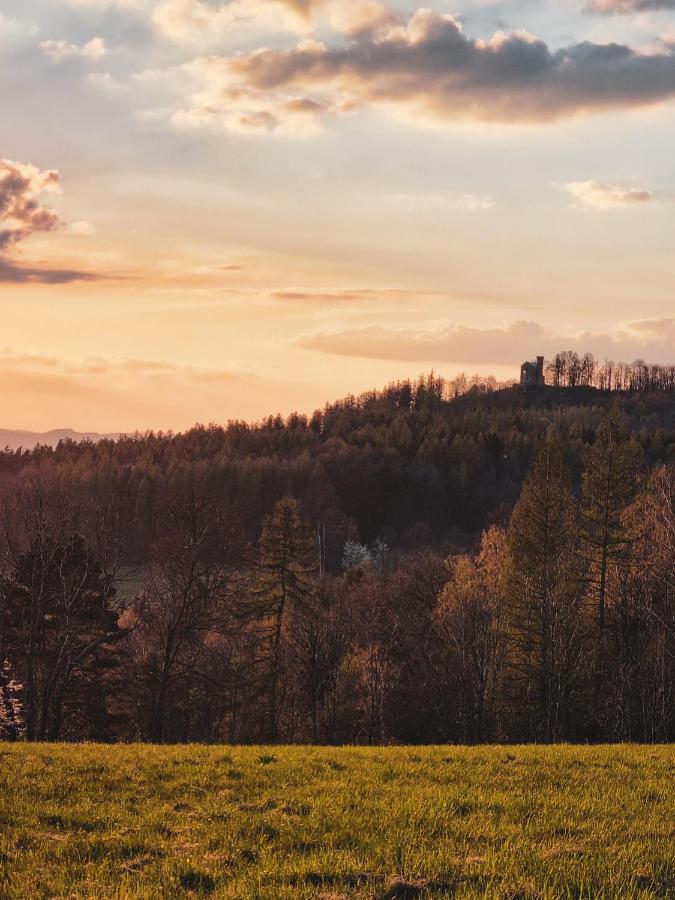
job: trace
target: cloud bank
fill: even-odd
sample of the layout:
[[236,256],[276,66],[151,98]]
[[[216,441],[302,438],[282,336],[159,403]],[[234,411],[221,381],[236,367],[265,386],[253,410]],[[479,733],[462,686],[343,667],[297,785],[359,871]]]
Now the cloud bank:
[[675,318],[666,318],[657,320],[642,320],[621,325],[612,333],[581,332],[574,334],[559,334],[533,321],[517,321],[493,328],[484,329],[459,325],[452,325],[432,330],[414,332],[377,326],[372,326],[301,336],[296,343],[304,349],[340,356],[422,363],[442,362],[464,365],[516,365],[537,351],[550,357],[562,349],[573,349],[579,352],[592,351],[597,357],[628,361],[647,355],[653,361],[672,362],[675,349]]
[[624,14],[657,10],[675,10],[675,0],[592,0],[590,7],[592,11],[604,14]]
[[400,25],[376,20],[335,47],[315,40],[305,40],[288,50],[263,49],[252,53],[203,57],[185,67],[184,73],[198,85],[189,106],[178,113],[173,124],[216,124],[228,130],[283,130],[287,123],[299,117],[315,125],[328,115],[343,114],[362,107],[383,108],[445,122],[544,123],[578,115],[657,104],[675,97],[675,48],[667,44],[662,50],[646,55],[627,45],[583,42],[556,50],[525,32],[498,33],[486,41],[466,36],[457,18],[422,8]]

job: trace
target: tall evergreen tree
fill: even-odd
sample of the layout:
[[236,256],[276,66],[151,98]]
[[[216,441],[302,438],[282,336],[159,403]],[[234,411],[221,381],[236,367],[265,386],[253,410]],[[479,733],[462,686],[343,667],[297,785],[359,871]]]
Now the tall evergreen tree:
[[507,605],[508,659],[506,685],[511,711],[520,726],[520,736],[530,740],[554,741],[564,737],[578,658],[577,590],[573,570],[573,552],[575,504],[568,473],[559,445],[551,439],[545,439],[513,514],[509,532],[511,563]]
[[625,515],[636,496],[638,451],[629,434],[624,416],[615,405],[608,413],[599,428],[583,474],[582,501],[578,542],[578,550],[585,589],[587,614],[595,635],[595,656],[591,707],[594,719],[594,736],[603,733],[602,723],[606,718],[605,702],[607,670],[607,615],[609,606],[621,601],[613,595],[612,586],[621,584],[623,575],[627,575],[634,563],[634,551],[639,535],[636,518]]
[[265,519],[260,539],[256,581],[252,594],[252,611],[260,628],[265,648],[265,677],[269,719],[269,740],[277,741],[282,700],[280,689],[283,664],[284,637],[286,628],[292,627],[292,619],[306,610],[315,594],[318,569],[317,552],[313,538],[302,517],[299,502],[287,496],[277,503],[272,514]]
[[625,512],[636,496],[637,484],[637,448],[630,438],[624,416],[616,406],[607,415],[598,429],[596,440],[589,455],[583,478],[583,496],[579,534],[579,555],[585,565],[585,576],[588,596],[595,608],[594,616],[599,638],[604,637],[608,596],[608,578],[610,565],[630,565],[631,549],[638,536],[626,525]]

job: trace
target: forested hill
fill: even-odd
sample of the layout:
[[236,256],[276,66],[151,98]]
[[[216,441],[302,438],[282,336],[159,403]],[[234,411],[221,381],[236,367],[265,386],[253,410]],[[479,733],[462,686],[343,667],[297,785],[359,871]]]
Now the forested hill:
[[515,387],[499,387],[494,380],[449,383],[431,374],[414,383],[401,381],[384,389],[332,403],[310,416],[271,417],[257,424],[232,422],[225,426],[200,426],[181,434],[148,433],[95,443],[67,441],[29,451],[5,451],[0,462],[4,484],[41,472],[53,479],[65,479],[90,499],[113,495],[127,523],[125,555],[134,562],[144,561],[161,530],[160,506],[172,483],[196,476],[236,517],[249,541],[257,540],[263,518],[280,498],[289,494],[299,498],[309,523],[326,531],[328,566],[338,567],[345,539],[371,544],[379,538],[398,551],[429,545],[443,550],[469,546],[486,525],[506,522],[545,434],[557,436],[577,484],[585,454],[606,411],[615,404],[622,409],[646,467],[675,459],[675,394],[668,391],[606,392],[588,386],[525,390]]
[[98,443],[70,443],[2,457],[0,495],[0,685],[0,739],[77,740],[375,743],[615,741],[671,741],[675,735],[675,391],[602,392],[591,387],[499,388],[494,382],[450,383],[428,377],[329,405],[312,416],[196,428],[182,435],[149,434]]

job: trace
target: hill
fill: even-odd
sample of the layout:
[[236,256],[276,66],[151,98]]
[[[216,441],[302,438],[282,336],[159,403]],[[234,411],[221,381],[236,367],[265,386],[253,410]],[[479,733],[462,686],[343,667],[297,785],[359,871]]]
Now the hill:
[[[605,392],[588,387],[496,390],[480,383],[463,392],[433,376],[327,406],[313,415],[196,428],[184,434],[147,434],[96,443],[69,443],[0,455],[0,554],[5,564],[0,629],[5,641],[4,732],[10,737],[45,740],[295,743],[580,742],[673,740],[675,703],[673,573],[675,569],[675,393],[664,391]],[[34,654],[33,621],[45,652]]]
[[199,426],[180,434],[150,432],[96,443],[71,441],[26,452],[0,455],[0,475],[6,479],[47,464],[72,473],[74,467],[84,483],[102,472],[123,480],[129,525],[127,560],[134,563],[144,560],[153,537],[162,529],[157,517],[169,476],[198,466],[225,507],[236,509],[247,539],[257,540],[263,518],[284,494],[300,499],[309,519],[326,530],[328,566],[338,567],[344,542],[348,538],[370,544],[379,538],[396,550],[433,545],[444,550],[469,546],[489,523],[506,523],[544,435],[551,434],[560,441],[577,487],[583,463],[603,416],[615,404],[623,411],[646,468],[675,460],[675,393],[664,391],[609,392],[589,387],[549,388],[525,392],[515,387],[496,389],[491,381],[475,384],[468,389],[430,374],[416,383],[404,382],[326,405],[312,415],[273,416],[254,424],[237,421],[224,426]]
[[45,432],[37,432],[21,430],[0,429],[0,447],[14,451],[22,449],[31,450],[38,446],[44,446],[55,448],[62,442],[97,442],[104,439],[115,439],[120,435],[114,434],[101,434],[94,432],[83,433],[68,429],[56,429]]

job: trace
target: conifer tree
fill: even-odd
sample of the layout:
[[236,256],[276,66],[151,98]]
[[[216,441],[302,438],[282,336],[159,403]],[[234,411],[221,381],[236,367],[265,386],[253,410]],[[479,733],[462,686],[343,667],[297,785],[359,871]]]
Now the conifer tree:
[[545,439],[513,514],[509,532],[511,562],[507,606],[508,661],[506,687],[515,720],[521,723],[521,736],[529,740],[553,741],[563,737],[574,681],[578,650],[577,592],[573,570],[573,552],[575,504],[568,473],[559,445],[551,439]]
[[608,598],[608,578],[610,565],[630,565],[632,547],[637,537],[627,526],[624,513],[636,497],[637,449],[630,440],[624,416],[615,406],[607,415],[601,424],[591,451],[583,478],[583,497],[579,538],[579,555],[584,564],[588,598],[593,604],[598,637],[601,642],[605,633]]
[[256,582],[252,593],[253,613],[259,624],[266,647],[266,676],[269,711],[269,737],[273,742],[277,740],[281,700],[279,688],[282,671],[284,632],[291,624],[293,616],[300,615],[308,608],[315,594],[317,571],[317,554],[313,538],[302,517],[298,500],[287,496],[277,503],[272,514],[265,519],[260,540]]

